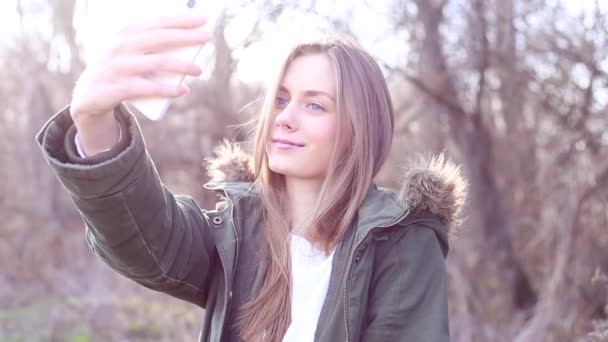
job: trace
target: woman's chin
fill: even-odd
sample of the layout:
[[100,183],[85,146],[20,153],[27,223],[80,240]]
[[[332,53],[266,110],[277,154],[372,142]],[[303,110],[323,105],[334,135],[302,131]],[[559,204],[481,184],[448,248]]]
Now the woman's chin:
[[271,155],[268,159],[268,166],[271,171],[277,174],[280,174],[287,177],[307,179],[320,177],[320,172],[316,170],[314,160],[310,160],[309,158],[304,159],[300,157],[298,158],[291,158],[291,156],[275,155]]
[[289,167],[285,165],[282,165],[282,163],[269,163],[269,168],[272,172],[286,176],[294,176],[294,171],[292,167]]
[[306,174],[302,172],[302,168],[297,169],[293,163],[285,163],[281,162],[281,163],[276,162],[274,163],[269,163],[269,169],[276,174],[280,174],[286,177],[301,178],[306,178]]

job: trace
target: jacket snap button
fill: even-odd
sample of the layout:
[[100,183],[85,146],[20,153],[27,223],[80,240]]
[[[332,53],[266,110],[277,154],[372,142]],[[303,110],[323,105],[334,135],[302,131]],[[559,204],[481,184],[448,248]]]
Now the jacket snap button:
[[223,220],[221,217],[217,216],[213,218],[213,222],[215,225],[219,225],[222,224]]

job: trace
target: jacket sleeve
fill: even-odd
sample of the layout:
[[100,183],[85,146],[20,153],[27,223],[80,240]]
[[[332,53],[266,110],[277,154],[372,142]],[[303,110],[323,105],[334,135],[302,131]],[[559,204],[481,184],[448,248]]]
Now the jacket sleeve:
[[201,210],[191,197],[174,195],[164,186],[146,149],[140,128],[134,116],[125,105],[121,104],[114,112],[123,132],[121,141],[109,151],[95,155],[90,158],[82,158],[77,154],[74,139],[76,130],[67,107],[56,114],[46,123],[36,137],[47,162],[70,195],[85,224],[85,235],[88,245],[97,256],[117,272],[147,287],[202,306],[206,301],[210,281],[217,263],[217,252],[213,243],[208,212]]
[[361,341],[398,341],[439,342],[450,341],[448,318],[447,273],[443,251],[434,230],[426,225],[441,225],[437,222],[423,220],[401,230],[386,243],[391,243],[380,251],[375,257],[385,261],[376,263],[370,291],[369,303]]

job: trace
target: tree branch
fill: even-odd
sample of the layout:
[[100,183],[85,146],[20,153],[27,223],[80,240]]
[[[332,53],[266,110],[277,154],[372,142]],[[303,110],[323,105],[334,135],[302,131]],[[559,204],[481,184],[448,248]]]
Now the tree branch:
[[484,0],[476,0],[474,5],[480,24],[480,29],[481,49],[479,58],[480,58],[478,70],[479,76],[478,88],[476,97],[476,101],[474,113],[475,116],[480,117],[482,113],[482,109],[486,78],[486,72],[489,66],[489,42],[487,36],[487,22],[485,15]]
[[383,67],[387,69],[390,72],[400,75],[407,81],[415,86],[419,90],[442,105],[446,107],[451,111],[463,116],[470,116],[470,114],[463,109],[459,104],[455,103],[450,99],[440,92],[434,90],[426,85],[423,80],[408,73],[404,70],[397,68],[391,66],[385,63],[382,63]]

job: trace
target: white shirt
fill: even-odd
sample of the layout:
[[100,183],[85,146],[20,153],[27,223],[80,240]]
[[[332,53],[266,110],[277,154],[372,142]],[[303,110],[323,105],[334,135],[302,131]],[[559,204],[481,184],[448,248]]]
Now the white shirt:
[[329,256],[325,256],[323,251],[316,248],[309,241],[302,237],[297,235],[291,234],[292,299],[291,306],[291,323],[283,338],[283,342],[313,342],[318,319],[327,293],[332,266],[332,262],[335,249]]

